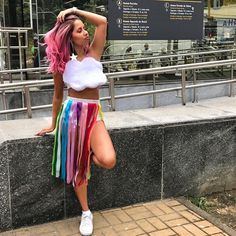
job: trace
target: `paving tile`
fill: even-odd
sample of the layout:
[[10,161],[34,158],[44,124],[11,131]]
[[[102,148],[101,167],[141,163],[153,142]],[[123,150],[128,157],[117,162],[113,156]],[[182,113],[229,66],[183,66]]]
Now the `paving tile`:
[[135,220],[137,220],[147,218],[154,216],[152,213],[153,212],[147,211],[143,212],[142,212],[135,214],[131,215],[131,217]]
[[144,203],[143,202],[143,206],[154,205],[160,201],[161,200],[155,200],[153,201],[148,202]]
[[168,201],[164,201],[167,206],[171,207],[176,206],[182,204],[176,200],[166,200]]
[[166,230],[156,231],[149,234],[151,236],[169,236],[176,235],[176,233],[170,229],[164,229]]
[[183,218],[180,219],[177,219],[165,222],[169,227],[179,226],[182,225],[187,224],[190,222]]
[[127,222],[129,223],[124,223],[113,226],[113,229],[118,232],[123,231],[125,231],[137,228],[139,226],[134,222]]
[[120,211],[122,210],[114,212],[115,216],[122,222],[128,222],[132,221],[132,218],[130,217],[129,216],[125,211]]
[[144,212],[148,211],[147,210],[144,206],[137,206],[139,207],[134,207],[126,209],[125,208],[125,212],[129,215],[132,215]]
[[[94,229],[93,236],[103,236],[102,229]],[[73,234],[73,236],[74,236],[74,235]]]
[[189,212],[194,215],[198,218],[203,220],[203,217],[202,217],[195,212],[189,209],[188,210]]
[[142,229],[138,228],[130,230],[119,232],[118,236],[119,235],[120,236],[134,236],[139,235],[145,233]]
[[172,207],[173,210],[178,211],[183,211],[189,209],[183,205],[179,205],[177,206]]
[[156,216],[164,215],[166,213],[164,212],[157,207],[157,206],[153,204],[151,205],[146,205],[145,207],[150,211]]
[[191,236],[193,235],[182,226],[176,226],[178,227],[173,227],[172,230],[176,232],[179,236]]
[[103,214],[102,214],[105,219],[110,223],[108,224],[114,225],[123,223],[112,213],[105,213]]
[[66,236],[74,234],[79,233],[79,224],[80,224],[79,220],[77,221],[73,220],[75,221],[71,221],[65,220],[67,221],[61,221],[58,223],[54,223],[54,228],[55,226],[56,231],[58,231],[61,235]]
[[112,227],[108,227],[110,228],[106,228],[102,229],[103,236],[118,236],[118,235]]
[[211,235],[218,233],[221,233],[223,231],[215,226],[211,226],[211,227],[204,228],[203,230],[207,233]]
[[151,232],[156,230],[156,228],[150,223],[145,219],[141,219],[143,220],[139,220],[135,222],[146,232]]
[[212,224],[208,221],[206,220],[202,220],[204,221],[195,222],[194,224],[198,226],[199,228],[203,228],[212,226]]
[[173,210],[165,204],[164,203],[163,201],[160,201],[156,203],[156,206],[160,209],[167,214],[172,213],[174,213],[174,210]]
[[151,217],[153,218],[148,218],[147,221],[150,222],[153,226],[159,230],[161,230],[167,228],[167,225],[165,224],[156,217]]
[[180,214],[185,217],[185,218],[191,222],[199,221],[200,219],[200,218],[193,214],[188,211],[182,211],[178,213]]
[[177,213],[170,213],[172,214],[167,214],[159,216],[159,220],[160,219],[165,222],[166,221],[172,220],[176,219],[183,218],[182,216]]
[[[115,208],[113,209],[114,208],[100,211],[101,214],[106,213],[112,213],[118,211],[122,210],[120,209],[122,208]],[[128,205],[128,207],[129,207],[129,206]]]
[[109,225],[109,224],[106,219],[101,215],[103,214],[98,213],[100,214],[94,214],[94,219],[93,217],[94,225],[94,229],[97,229],[103,227],[108,227]]
[[184,229],[185,228],[195,236],[203,236],[207,235],[206,233],[201,230],[196,226],[192,224],[186,224],[188,225],[183,225]]

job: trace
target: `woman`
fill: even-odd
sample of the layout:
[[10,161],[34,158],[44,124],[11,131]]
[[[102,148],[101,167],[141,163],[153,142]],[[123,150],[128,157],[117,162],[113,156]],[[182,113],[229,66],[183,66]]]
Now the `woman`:
[[[52,30],[47,33],[45,37],[47,57],[49,61],[49,71],[53,73],[54,85],[54,90],[52,114],[52,123],[50,127],[42,129],[37,135],[42,136],[56,129],[52,165],[52,174],[68,183],[72,183],[82,208],[82,214],[80,226],[80,231],[82,235],[91,235],[93,231],[93,216],[89,209],[87,199],[87,186],[90,175],[90,158],[99,166],[108,169],[114,168],[116,161],[116,157],[112,142],[104,124],[99,99],[99,92],[98,88],[106,82],[106,78],[103,73],[100,61],[103,51],[106,38],[107,21],[105,17],[85,11],[73,7],[59,13],[56,24]],[[89,35],[84,25],[79,16],[84,18],[95,26],[95,32],[91,44],[89,44]],[[62,105],[64,83],[68,88],[68,97]]]

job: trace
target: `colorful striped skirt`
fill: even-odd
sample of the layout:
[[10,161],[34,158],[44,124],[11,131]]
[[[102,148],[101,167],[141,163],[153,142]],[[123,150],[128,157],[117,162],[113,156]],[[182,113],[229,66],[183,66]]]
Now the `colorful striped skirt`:
[[90,177],[90,153],[91,155],[90,139],[92,130],[97,120],[103,120],[103,115],[99,101],[99,100],[82,99],[78,98],[68,97],[66,101],[63,104],[57,118],[55,133],[53,153],[52,168],[52,175],[62,180],[68,184],[72,183],[74,187],[75,187],[84,183],[88,184],[88,180]]

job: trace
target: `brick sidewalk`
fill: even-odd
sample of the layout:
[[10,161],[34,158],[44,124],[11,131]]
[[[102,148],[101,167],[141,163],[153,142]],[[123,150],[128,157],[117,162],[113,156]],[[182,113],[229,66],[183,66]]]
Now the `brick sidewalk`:
[[[156,201],[140,204],[138,204],[122,208],[112,209],[104,211],[94,212],[94,231],[93,236],[131,236],[138,235],[142,236],[146,235],[153,236],[209,236],[207,235],[221,236],[234,235],[223,232],[220,228],[185,206],[179,200],[168,199],[163,201]],[[31,227],[24,228],[17,230],[1,233],[0,236],[79,236],[79,217],[69,219],[50,223]]]

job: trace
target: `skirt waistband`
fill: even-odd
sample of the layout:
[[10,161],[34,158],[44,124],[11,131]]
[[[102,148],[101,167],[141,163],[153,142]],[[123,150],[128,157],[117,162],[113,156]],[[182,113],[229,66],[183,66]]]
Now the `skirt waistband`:
[[76,102],[80,102],[91,103],[99,104],[100,101],[98,100],[90,99],[86,99],[73,97],[67,96],[67,100],[72,100]]

